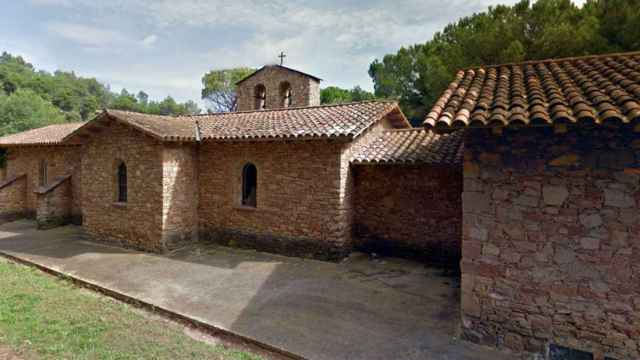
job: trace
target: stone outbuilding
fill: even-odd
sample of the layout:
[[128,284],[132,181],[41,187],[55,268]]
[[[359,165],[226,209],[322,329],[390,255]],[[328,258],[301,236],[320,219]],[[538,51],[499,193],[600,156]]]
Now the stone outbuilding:
[[[239,112],[174,117],[106,110],[88,123],[57,125],[0,138],[0,146],[8,150],[7,180],[0,187],[0,197],[7,198],[0,206],[0,215],[10,219],[20,215],[36,217],[42,228],[69,222],[81,223],[92,237],[134,248],[162,252],[197,241],[209,241],[291,255],[331,260],[340,259],[356,248],[455,264],[459,261],[461,222],[461,135],[436,135],[423,129],[412,129],[396,102],[378,101],[319,106],[319,79],[296,70],[276,65],[266,66],[238,84]],[[452,183],[451,191],[425,195],[419,191],[424,176],[433,176],[433,188]],[[379,147],[387,142],[391,138],[383,166],[378,166]],[[409,138],[415,138],[412,154],[402,153]],[[422,226],[411,228],[407,219],[419,221]],[[267,91],[256,98],[256,87]],[[422,206],[423,200],[432,203],[429,208]],[[380,204],[369,199],[382,199]]]
[[283,66],[267,66],[239,83],[239,112],[193,116],[171,117],[107,110],[88,123],[58,125],[0,138],[0,146],[9,151],[5,180],[0,183],[0,220],[35,215],[42,227],[72,221],[80,222],[93,237],[151,251],[163,251],[196,241],[211,241],[306,257],[337,260],[357,249],[460,265],[462,330],[465,339],[489,345],[542,354],[565,351],[598,359],[640,359],[640,52],[477,67],[459,72],[428,115],[422,128],[412,128],[395,101],[377,101],[319,106],[319,78]]
[[593,355],[595,359],[640,359],[640,52],[633,53],[538,61],[476,68],[460,72],[426,118],[425,127],[442,131],[465,129],[462,258],[462,294],[463,332],[467,339],[491,345],[544,353],[549,349],[571,349]]

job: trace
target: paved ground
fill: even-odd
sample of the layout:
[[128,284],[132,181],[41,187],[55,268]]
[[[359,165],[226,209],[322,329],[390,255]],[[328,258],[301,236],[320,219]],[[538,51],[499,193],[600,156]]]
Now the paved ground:
[[311,359],[493,359],[513,359],[511,355],[457,340],[455,336],[458,326],[458,280],[436,269],[399,259],[371,260],[362,254],[339,264],[298,259],[208,245],[193,246],[168,256],[161,256],[125,250],[89,241],[79,227],[70,226],[44,231],[35,231],[33,222],[19,221],[0,225],[0,252],[27,260],[181,314]]

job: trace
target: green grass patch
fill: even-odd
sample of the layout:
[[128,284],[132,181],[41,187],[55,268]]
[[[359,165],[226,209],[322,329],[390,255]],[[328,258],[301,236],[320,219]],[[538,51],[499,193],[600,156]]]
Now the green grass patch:
[[195,340],[184,334],[182,327],[177,324],[147,316],[128,305],[77,287],[68,282],[43,274],[37,270],[0,259],[0,345],[5,345],[27,358],[48,359],[194,359],[251,360],[260,358],[244,352],[231,350],[219,345],[215,346]]

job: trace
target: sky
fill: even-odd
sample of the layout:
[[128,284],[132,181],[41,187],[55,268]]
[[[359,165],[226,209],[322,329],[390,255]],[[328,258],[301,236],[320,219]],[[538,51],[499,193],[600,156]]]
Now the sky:
[[0,50],[20,55],[40,69],[51,71],[58,69],[75,71],[79,76],[94,77],[119,92],[123,87],[132,92],[143,90],[154,99],[161,99],[169,95],[180,101],[193,100],[200,103],[201,77],[209,70],[242,66],[255,67],[280,62],[277,56],[282,50],[287,54],[284,64],[324,79],[322,86],[336,86],[351,88],[356,85],[371,90],[373,85],[367,73],[369,64],[389,53],[395,53],[400,47],[425,42],[450,22],[497,4],[513,4],[515,0],[287,0],[109,0],[17,0],[3,2],[0,17]]

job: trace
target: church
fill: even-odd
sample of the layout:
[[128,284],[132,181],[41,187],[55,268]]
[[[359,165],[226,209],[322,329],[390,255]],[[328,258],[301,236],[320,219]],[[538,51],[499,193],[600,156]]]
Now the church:
[[0,146],[9,152],[5,178],[0,184],[0,216],[4,221],[22,217],[34,217],[42,228],[68,223],[80,223],[93,238],[147,251],[165,252],[199,240],[302,257],[337,261],[356,249],[459,266],[462,337],[471,341],[514,351],[542,354],[564,348],[598,359],[640,359],[640,51],[482,66],[460,70],[418,128],[412,128],[396,102],[379,100],[320,106],[320,78],[279,65],[267,65],[238,83],[238,112],[174,117],[106,110],[88,123],[54,125],[0,138]]
[[[0,216],[5,218],[34,217],[43,228],[69,223],[81,224],[93,238],[147,251],[161,252],[173,250],[187,243],[202,240],[290,255],[330,260],[341,259],[356,247],[405,254],[429,254],[432,260],[458,261],[461,225],[460,207],[462,138],[459,134],[437,135],[420,128],[412,128],[395,101],[374,101],[335,105],[320,105],[320,78],[280,65],[267,65],[238,83],[238,112],[177,117],[150,115],[107,109],[90,122],[54,125],[0,138],[0,146],[8,150],[7,177],[0,189]],[[424,192],[421,178],[432,178],[434,189],[448,187],[451,191]],[[394,164],[402,164],[406,172],[395,169]],[[410,226],[416,220],[421,226]]]

